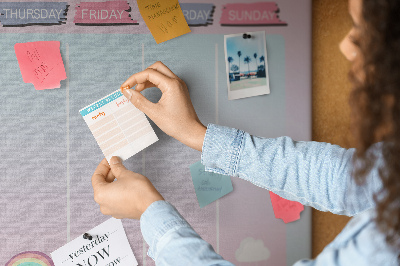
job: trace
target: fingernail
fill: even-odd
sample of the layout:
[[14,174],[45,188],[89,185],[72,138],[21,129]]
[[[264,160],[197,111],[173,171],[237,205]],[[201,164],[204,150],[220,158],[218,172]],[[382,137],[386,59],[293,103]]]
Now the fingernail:
[[122,163],[122,162],[121,158],[117,157],[118,156],[113,156],[110,161],[111,164],[118,164]]
[[124,90],[123,93],[124,94],[126,98],[128,98],[129,101],[132,97],[132,90],[130,89],[126,89],[128,90]]
[[122,92],[127,89],[130,89],[129,85],[122,87],[121,85],[121,92]]

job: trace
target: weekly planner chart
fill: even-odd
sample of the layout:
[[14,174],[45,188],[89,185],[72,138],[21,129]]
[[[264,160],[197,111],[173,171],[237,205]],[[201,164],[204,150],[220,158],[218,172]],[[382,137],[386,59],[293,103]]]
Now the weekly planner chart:
[[[217,253],[236,265],[291,265],[297,260],[311,257],[311,209],[295,202],[289,202],[242,179],[206,172],[200,162],[201,153],[186,146],[162,132],[146,115],[132,105],[120,91],[120,85],[130,76],[145,69],[157,61],[161,61],[186,83],[195,109],[204,126],[210,123],[241,129],[253,135],[270,138],[284,136],[303,141],[311,140],[311,0],[292,1],[288,0],[263,1],[225,0],[218,1],[196,0],[121,0],[75,0],[17,1],[8,0],[0,2],[0,156],[0,226],[0,265],[154,265],[154,261],[147,255],[148,247],[142,238],[139,221],[126,219],[118,220],[102,214],[94,200],[90,178],[102,158],[121,157],[128,169],[147,176],[164,198],[176,207],[201,237],[211,244]],[[162,95],[158,88],[148,88],[143,93],[151,102],[157,102]]]

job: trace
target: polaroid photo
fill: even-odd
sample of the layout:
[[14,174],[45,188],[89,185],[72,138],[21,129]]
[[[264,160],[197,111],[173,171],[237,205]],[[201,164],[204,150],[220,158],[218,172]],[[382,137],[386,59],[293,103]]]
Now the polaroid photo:
[[256,32],[249,32],[238,34],[224,35],[225,56],[228,91],[228,99],[231,100],[261,95],[270,94],[267,57],[266,40],[265,31],[258,31]]

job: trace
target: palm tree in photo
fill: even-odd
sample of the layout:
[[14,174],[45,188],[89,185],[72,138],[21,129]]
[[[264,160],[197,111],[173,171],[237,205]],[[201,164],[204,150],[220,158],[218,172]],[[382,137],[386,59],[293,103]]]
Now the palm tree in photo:
[[242,54],[242,52],[240,51],[237,52],[239,59],[239,78],[240,76],[240,58]]
[[236,64],[233,64],[230,69],[231,69],[231,70],[233,73],[238,72],[239,68]]
[[231,65],[231,61],[232,63],[233,59],[230,55],[227,59],[229,65],[228,72],[228,76],[230,84],[233,78],[233,73],[232,76],[230,71]]
[[251,59],[249,56],[247,56],[244,58],[244,62],[248,65],[248,77],[250,77],[250,72],[249,65],[252,60]]
[[266,77],[266,73],[265,58],[266,57],[262,56],[259,58],[260,62],[260,63],[264,62],[264,65],[260,65],[258,68],[258,76],[261,77]]
[[264,71],[265,69],[265,60],[264,56],[261,56],[260,59],[259,57],[260,63],[264,62]]
[[255,70],[257,73],[257,53],[254,53],[253,56],[255,59],[255,66],[256,64]]
[[230,55],[227,60],[228,60],[229,65],[229,69],[231,69],[231,62],[235,61],[234,60]]

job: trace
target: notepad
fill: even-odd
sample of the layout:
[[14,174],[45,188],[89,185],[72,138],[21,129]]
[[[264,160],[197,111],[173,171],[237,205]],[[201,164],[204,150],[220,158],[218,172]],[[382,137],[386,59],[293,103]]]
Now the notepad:
[[118,90],[89,105],[79,111],[92,133],[108,162],[112,156],[117,156],[125,160],[159,140],[145,115],[145,114],[138,109]]

